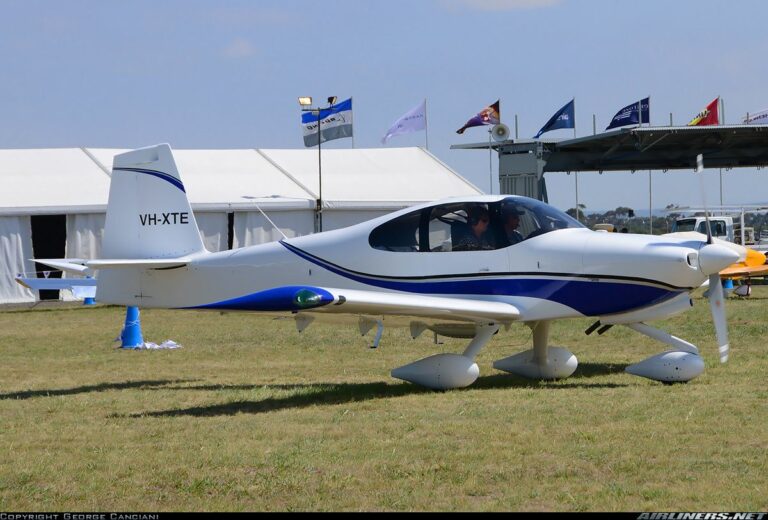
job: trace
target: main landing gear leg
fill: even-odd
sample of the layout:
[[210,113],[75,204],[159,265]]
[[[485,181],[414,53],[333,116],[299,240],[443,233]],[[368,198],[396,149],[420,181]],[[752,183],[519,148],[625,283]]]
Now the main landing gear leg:
[[395,369],[391,372],[392,377],[430,388],[441,390],[466,387],[472,384],[479,375],[479,369],[475,361],[477,355],[499,329],[499,325],[494,323],[478,324],[474,337],[461,355],[448,353],[434,355]]
[[576,370],[578,363],[576,356],[565,348],[548,345],[549,321],[540,321],[527,324],[533,329],[533,349],[496,361],[493,365],[494,368],[530,379],[560,379],[568,377]]

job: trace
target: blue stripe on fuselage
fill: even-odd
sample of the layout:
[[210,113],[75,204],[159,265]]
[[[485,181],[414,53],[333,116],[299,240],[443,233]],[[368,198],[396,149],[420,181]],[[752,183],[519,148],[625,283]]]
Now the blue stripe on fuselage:
[[357,282],[376,287],[410,293],[440,295],[515,296],[537,298],[563,304],[587,316],[596,316],[623,312],[663,302],[686,291],[685,290],[660,287],[633,282],[611,281],[596,279],[579,280],[567,275],[559,279],[552,279],[549,273],[546,278],[520,277],[510,277],[417,281],[383,279],[358,273],[353,273],[307,253],[291,245],[281,241],[286,248],[301,257],[338,275]]

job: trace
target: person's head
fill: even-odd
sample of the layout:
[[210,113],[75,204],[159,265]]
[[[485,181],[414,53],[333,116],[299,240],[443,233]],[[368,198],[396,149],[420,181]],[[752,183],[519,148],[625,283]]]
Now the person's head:
[[475,236],[480,236],[487,230],[489,223],[489,211],[483,206],[475,206],[468,209],[467,214],[467,221],[471,227]]
[[520,221],[520,217],[523,213],[522,211],[511,205],[503,206],[502,213],[504,218],[504,222],[505,228],[509,231],[515,230],[519,227]]

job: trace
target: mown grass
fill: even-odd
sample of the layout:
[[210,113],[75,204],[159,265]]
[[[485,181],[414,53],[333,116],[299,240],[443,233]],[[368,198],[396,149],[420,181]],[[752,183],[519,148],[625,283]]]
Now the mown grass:
[[466,391],[432,392],[389,378],[389,369],[440,351],[461,352],[465,340],[448,340],[436,346],[427,335],[414,341],[402,330],[387,329],[379,350],[370,350],[355,328],[316,323],[299,335],[292,323],[250,315],[143,310],[144,338],[158,342],[171,337],[185,346],[182,350],[131,352],[112,348],[124,316],[122,308],[108,307],[0,312],[0,344],[3,368],[0,388],[0,510],[764,510],[768,509],[768,396],[767,291],[759,287],[751,300],[728,301],[732,354],[729,364],[719,366],[706,300],[697,299],[694,310],[659,324],[665,329],[700,346],[708,365],[704,375],[688,384],[667,386],[622,373],[625,366],[663,350],[663,346],[620,326],[601,337],[583,335],[589,319],[555,323],[551,343],[569,347],[582,361],[576,375],[562,382],[531,382],[492,370],[492,361],[529,347],[530,331],[521,325],[497,335],[479,357],[482,377]]

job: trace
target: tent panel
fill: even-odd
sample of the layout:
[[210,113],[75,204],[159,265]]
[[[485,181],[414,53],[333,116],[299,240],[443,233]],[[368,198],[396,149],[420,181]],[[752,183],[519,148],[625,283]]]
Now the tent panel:
[[14,277],[18,274],[32,274],[35,269],[34,264],[26,259],[32,258],[31,222],[30,217],[0,217],[0,303],[10,303],[33,302],[37,299],[34,292],[16,283]]

